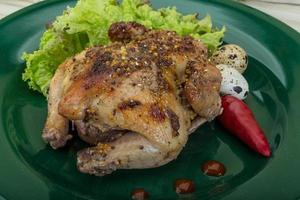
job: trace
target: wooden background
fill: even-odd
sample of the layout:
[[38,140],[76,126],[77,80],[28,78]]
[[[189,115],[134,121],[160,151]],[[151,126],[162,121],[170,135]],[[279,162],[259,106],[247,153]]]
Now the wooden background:
[[[300,32],[300,0],[241,0],[241,2],[264,12],[284,22],[299,32]],[[0,18],[2,18],[24,7],[39,1],[41,0],[0,0]]]

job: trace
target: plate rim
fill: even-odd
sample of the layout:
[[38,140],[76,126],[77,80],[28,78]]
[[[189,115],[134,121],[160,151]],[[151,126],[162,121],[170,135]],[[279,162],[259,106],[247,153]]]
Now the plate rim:
[[[227,5],[231,5],[239,11],[243,11],[240,9],[251,9],[247,11],[251,14],[256,13],[255,16],[256,16],[260,19],[266,21],[270,23],[277,28],[285,32],[290,37],[294,39],[299,42],[300,42],[300,33],[299,33],[295,30],[279,20],[260,11],[249,6],[234,2],[230,1],[230,2],[215,1],[218,3]],[[45,1],[39,2],[24,8],[12,14],[7,16],[0,20],[0,27],[4,26],[8,23],[10,23],[10,21],[27,14],[28,13],[33,12],[37,9],[39,9],[52,4],[64,2],[73,2],[76,0],[47,0],[49,1]],[[262,17],[267,16],[267,19]],[[210,1],[208,0],[204,0],[208,2]],[[272,20],[272,24],[270,21],[268,20]]]

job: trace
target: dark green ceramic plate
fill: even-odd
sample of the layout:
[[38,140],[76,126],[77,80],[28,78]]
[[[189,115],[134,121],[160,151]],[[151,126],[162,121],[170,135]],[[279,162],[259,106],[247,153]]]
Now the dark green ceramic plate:
[[[193,134],[178,159],[160,168],[143,170],[121,170],[102,178],[82,174],[77,171],[75,161],[75,153],[83,145],[77,140],[73,141],[68,147],[60,150],[54,151],[44,144],[40,137],[47,111],[45,98],[37,93],[29,90],[26,85],[21,79],[21,74],[24,69],[24,63],[20,58],[23,51],[32,51],[38,47],[39,39],[44,29],[46,23],[51,21],[65,9],[67,5],[74,5],[74,1],[53,0],[37,4],[16,13],[0,21],[0,104],[1,108],[0,123],[0,200],[31,199],[129,199],[130,190],[137,187],[144,187],[150,194],[152,199],[175,199],[179,198],[190,199],[276,199],[295,200],[300,198],[300,162],[299,158],[300,150],[300,107],[299,103],[300,95],[300,35],[289,27],[262,13],[234,2],[221,0],[217,1],[173,0],[152,0],[153,6],[157,8],[165,6],[176,6],[182,13],[190,13],[199,12],[203,15],[210,13],[217,26],[226,25],[228,30],[225,39],[226,43],[235,43],[245,48],[250,57],[248,70],[245,75],[250,85],[251,92],[247,102],[254,112],[269,140],[273,153],[271,158],[267,159],[251,151],[240,142],[231,136],[215,123],[206,124]],[[200,167],[203,162],[214,159],[223,162],[227,168],[226,176],[219,178],[208,177],[202,174]],[[186,178],[193,179],[196,184],[196,192],[192,195],[185,197],[178,197],[172,187],[173,181],[178,178]]]

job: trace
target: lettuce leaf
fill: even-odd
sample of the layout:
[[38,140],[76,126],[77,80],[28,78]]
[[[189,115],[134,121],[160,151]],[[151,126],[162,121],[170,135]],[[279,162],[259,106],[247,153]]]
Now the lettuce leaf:
[[26,62],[26,68],[24,73],[22,77],[24,81],[26,81],[31,89],[36,90],[42,93],[46,96],[49,85],[52,77],[58,65],[62,63],[67,57],[69,57],[82,50],[82,46],[78,42],[78,35],[71,36],[67,34],[59,34],[54,32],[53,29],[50,29],[45,32],[42,37],[39,50],[36,51],[30,54],[26,53],[23,54],[23,58]]
[[222,39],[224,36],[224,32],[225,34],[226,29],[224,26],[221,30],[217,30],[213,32],[209,32],[202,34],[203,35],[197,33],[195,34],[189,34],[193,37],[200,40],[207,46],[210,51],[210,52],[214,52],[222,43]]
[[47,94],[50,82],[58,66],[67,58],[72,56],[86,48],[91,46],[108,44],[110,43],[107,32],[111,24],[118,21],[135,21],[144,25],[149,28],[156,29],[162,29],[175,31],[180,35],[190,35],[195,38],[201,40],[209,49],[212,53],[220,45],[226,29],[218,30],[212,28],[212,22],[209,15],[199,21],[196,14],[188,15],[183,15],[177,11],[175,7],[171,7],[155,10],[149,5],[143,3],[143,0],[123,0],[120,4],[115,0],[79,0],[75,7],[66,9],[62,15],[57,17],[50,29],[45,31],[41,39],[39,49],[31,53],[24,53],[23,58],[26,62],[26,68],[23,74],[23,80],[27,82],[30,88],[39,92],[46,96]]

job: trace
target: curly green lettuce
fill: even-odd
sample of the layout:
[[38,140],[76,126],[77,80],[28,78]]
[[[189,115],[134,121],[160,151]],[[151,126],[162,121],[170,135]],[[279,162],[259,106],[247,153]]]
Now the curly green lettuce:
[[45,31],[41,39],[39,49],[31,53],[24,53],[23,58],[26,62],[26,68],[23,74],[23,80],[27,82],[30,88],[39,92],[46,96],[47,94],[50,82],[58,66],[67,58],[72,56],[86,48],[91,46],[109,44],[110,42],[107,33],[111,24],[118,21],[135,21],[144,25],[149,28],[156,29],[162,29],[175,31],[180,35],[190,35],[195,38],[201,40],[209,49],[212,53],[220,45],[225,31],[224,27],[220,30],[212,29],[212,22],[209,15],[199,21],[196,14],[190,15],[184,15],[178,12],[175,7],[171,7],[155,10],[149,5],[143,3],[143,0],[123,0],[120,4],[115,0],[79,0],[75,7],[69,8],[53,22],[51,28]]

